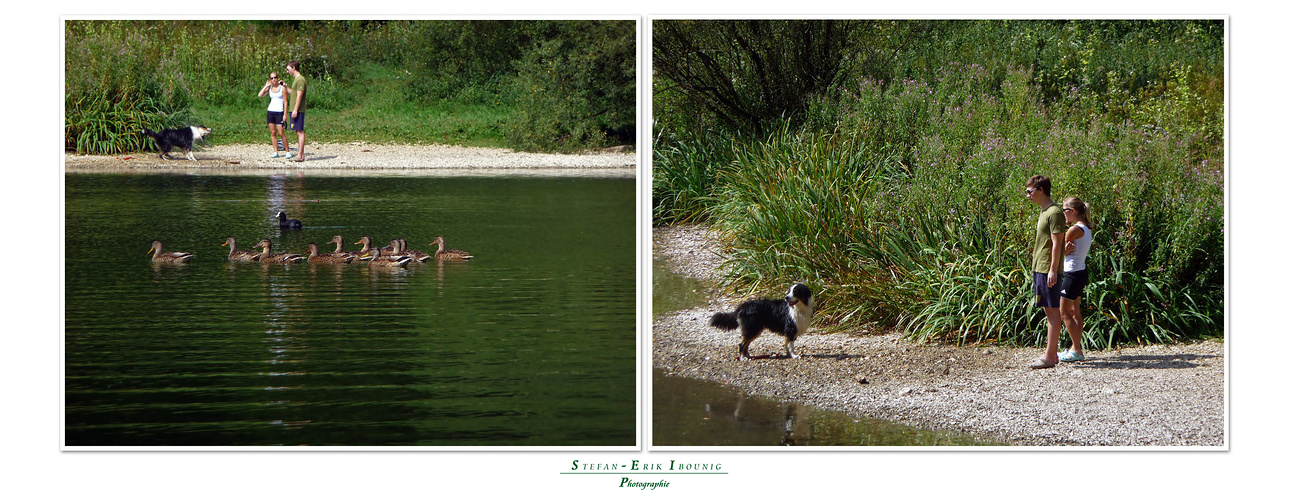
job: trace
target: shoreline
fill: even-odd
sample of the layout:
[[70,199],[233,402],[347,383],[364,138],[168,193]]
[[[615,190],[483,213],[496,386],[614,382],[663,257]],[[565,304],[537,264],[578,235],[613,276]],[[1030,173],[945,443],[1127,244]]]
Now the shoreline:
[[352,142],[339,144],[309,143],[305,149],[305,162],[296,162],[281,158],[270,158],[273,148],[266,144],[227,144],[208,146],[193,150],[196,161],[187,160],[180,151],[171,151],[171,160],[162,160],[155,151],[116,155],[83,155],[64,152],[64,173],[162,173],[236,175],[254,175],[298,173],[345,176],[362,175],[423,175],[446,176],[509,175],[535,176],[635,177],[638,163],[636,152],[623,152],[618,148],[579,154],[533,153],[517,152],[508,149],[441,145],[410,145]]
[[[1216,340],[1170,345],[1129,346],[1111,350],[1086,352],[1087,360],[1038,371],[1027,367],[1042,349],[992,345],[966,346],[916,344],[901,338],[901,332],[868,330],[827,333],[811,331],[796,342],[797,359],[786,359],[782,339],[768,332],[751,344],[751,353],[760,358],[742,362],[735,359],[739,335],[706,326],[709,317],[720,310],[730,310],[744,297],[713,296],[707,305],[654,317],[651,342],[653,367],[672,375],[720,382],[756,395],[929,429],[951,430],[1013,445],[1030,446],[1188,447],[1226,449],[1225,344]],[[673,272],[699,279],[710,288],[721,260],[716,236],[700,225],[653,228],[653,257],[664,261]]]

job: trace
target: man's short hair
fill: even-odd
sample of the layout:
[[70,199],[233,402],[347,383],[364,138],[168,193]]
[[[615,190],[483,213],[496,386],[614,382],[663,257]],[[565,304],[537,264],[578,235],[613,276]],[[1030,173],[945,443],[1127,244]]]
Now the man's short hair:
[[1051,196],[1051,182],[1048,177],[1041,175],[1035,175],[1029,179],[1025,186],[1029,188],[1035,188],[1043,190],[1047,196]]
[[286,64],[288,68],[295,68],[298,72],[300,68],[300,64],[298,60],[293,60]]

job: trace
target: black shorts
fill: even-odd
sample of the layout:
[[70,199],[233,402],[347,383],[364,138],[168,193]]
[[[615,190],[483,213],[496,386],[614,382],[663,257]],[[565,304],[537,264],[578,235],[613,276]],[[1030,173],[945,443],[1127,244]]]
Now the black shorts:
[[280,125],[285,121],[283,120],[284,112],[279,112],[267,111],[267,124],[278,124]]
[[302,133],[305,129],[304,124],[304,118],[305,113],[301,112],[298,112],[295,117],[291,119],[290,124],[291,129]]
[[1059,292],[1062,287],[1062,277],[1059,275],[1059,282],[1053,287],[1047,287],[1047,273],[1037,272],[1033,272],[1035,294],[1037,298],[1036,303],[1037,307],[1045,307],[1056,308],[1060,307],[1060,297]]
[[1083,292],[1088,282],[1088,272],[1085,268],[1084,270],[1073,271],[1064,273],[1061,285],[1060,296],[1070,300],[1076,300],[1083,297]]

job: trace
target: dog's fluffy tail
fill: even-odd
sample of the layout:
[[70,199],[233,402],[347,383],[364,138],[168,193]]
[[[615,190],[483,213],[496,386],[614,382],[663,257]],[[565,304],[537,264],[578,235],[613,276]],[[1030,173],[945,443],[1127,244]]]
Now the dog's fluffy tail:
[[734,312],[720,312],[712,315],[710,322],[710,326],[716,327],[723,330],[733,330],[739,327],[738,318],[737,314]]
[[158,134],[146,128],[144,128],[139,132],[143,135],[145,135],[151,137],[155,139],[158,138]]

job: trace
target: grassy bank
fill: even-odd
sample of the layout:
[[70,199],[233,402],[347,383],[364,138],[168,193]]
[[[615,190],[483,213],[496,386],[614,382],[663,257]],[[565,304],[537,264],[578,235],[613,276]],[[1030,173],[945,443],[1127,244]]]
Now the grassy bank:
[[310,140],[330,142],[369,141],[506,147],[528,151],[574,151],[635,141],[635,22],[631,21],[131,21],[66,21],[65,144],[70,151],[105,154],[153,149],[152,142],[137,135],[140,128],[168,128],[200,123],[215,129],[211,142],[243,143],[268,141],[264,115],[269,99],[256,97],[271,71],[290,79],[283,66],[296,59],[309,80],[307,129]]
[[[351,106],[338,109],[310,110],[306,124],[307,136],[310,141],[329,142],[367,141],[385,143],[432,144],[452,144],[468,146],[509,147],[506,131],[507,124],[519,119],[519,108],[505,103],[486,104],[445,100],[428,103],[419,103],[404,98],[400,90],[407,78],[397,69],[370,64],[358,68],[358,80],[362,82],[350,91]],[[268,97],[257,100],[250,109],[244,103],[226,104],[199,102],[193,105],[193,114],[217,132],[210,140],[216,143],[256,143],[269,141],[265,119]]]
[[[822,326],[847,328],[870,322],[904,327],[917,340],[1042,344],[1042,311],[1031,306],[1029,255],[1038,210],[1021,195],[1024,182],[1035,173],[1053,178],[1055,200],[1075,195],[1091,203],[1095,240],[1088,263],[1092,278],[1084,300],[1087,347],[1102,348],[1128,343],[1166,342],[1222,335],[1225,273],[1222,37],[1215,40],[1213,26],[1139,24],[1082,26],[999,22],[895,27],[913,38],[872,50],[908,65],[904,70],[852,68],[787,112],[755,129],[709,127],[701,133],[690,127],[720,121],[677,104],[689,97],[665,94],[656,98],[656,110],[684,117],[655,117],[664,130],[656,136],[654,202],[655,223],[706,220],[723,234],[733,252],[726,283],[732,290],[778,292],[790,281],[804,281],[820,290]],[[981,47],[996,47],[1001,57],[986,65],[973,62]],[[1112,42],[1126,38],[1156,46],[1155,53],[1137,45],[1119,51]]]

